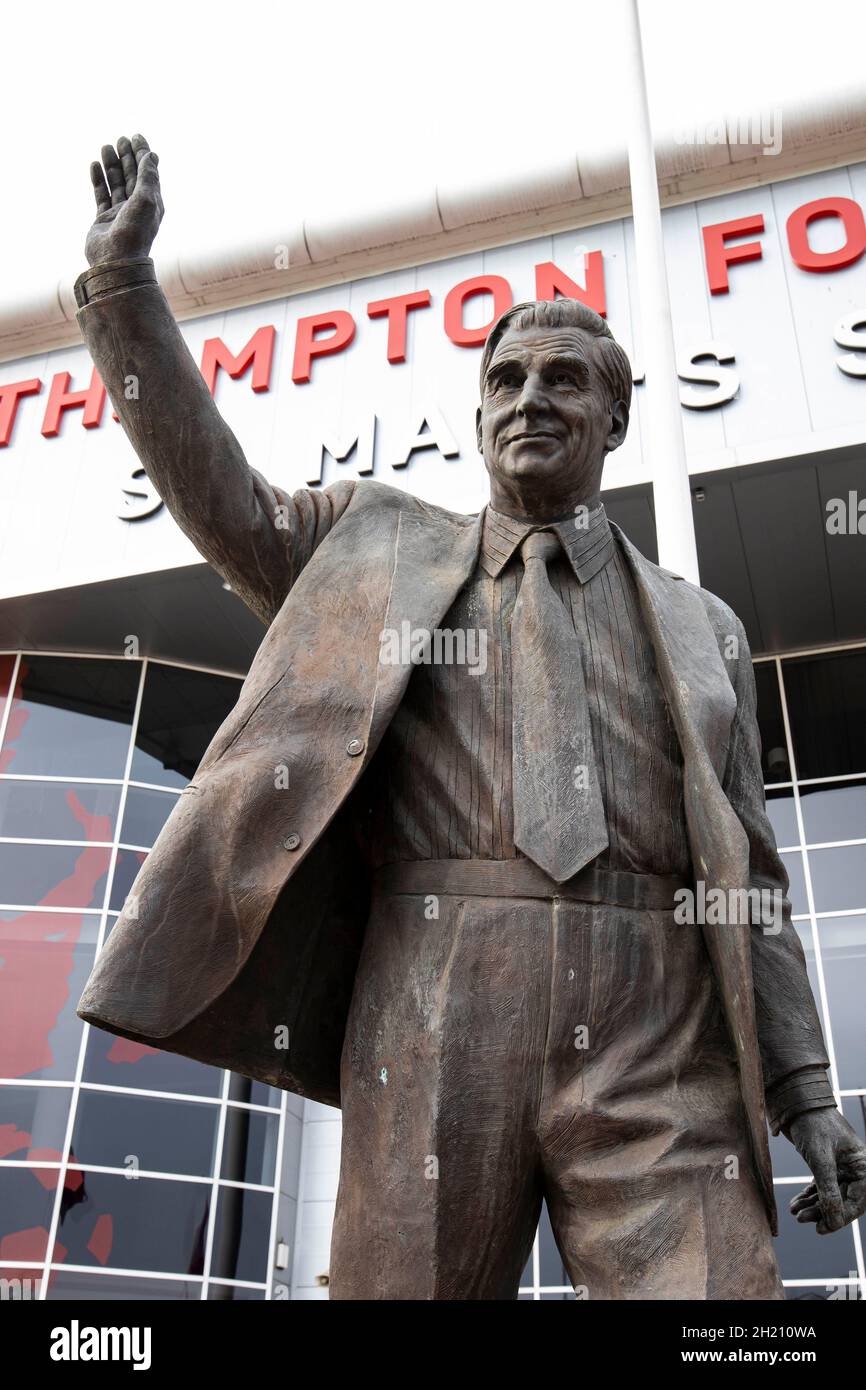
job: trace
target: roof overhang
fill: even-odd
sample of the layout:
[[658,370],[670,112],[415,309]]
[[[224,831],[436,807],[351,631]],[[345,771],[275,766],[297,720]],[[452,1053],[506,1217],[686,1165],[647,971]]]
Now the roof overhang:
[[[594,224],[631,215],[626,148],[588,145],[566,160],[503,180],[481,176],[468,187],[441,183],[416,200],[355,219],[310,216],[255,236],[246,244],[201,246],[158,263],[159,278],[177,317],[188,318],[218,309],[258,302],[535,236]],[[770,155],[761,144],[731,141],[732,118],[721,115],[690,124],[690,132],[704,131],[706,139],[688,138],[674,131],[656,140],[656,156],[662,205],[670,206],[858,161],[866,156],[866,88],[824,96],[809,103],[782,102],[772,113],[782,133],[781,149]],[[79,341],[71,276],[0,305],[0,360],[8,360]]]

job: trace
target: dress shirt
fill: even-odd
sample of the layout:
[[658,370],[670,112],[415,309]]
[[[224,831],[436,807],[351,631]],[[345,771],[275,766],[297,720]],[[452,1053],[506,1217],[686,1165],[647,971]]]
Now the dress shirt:
[[486,508],[478,566],[442,622],[442,629],[476,634],[467,649],[476,656],[486,640],[486,669],[439,660],[417,666],[365,781],[359,819],[371,867],[422,859],[522,859],[513,841],[510,626],[523,571],[518,547],[531,529],[554,529],[562,544],[562,555],[548,566],[549,577],[572,620],[582,654],[591,725],[609,834],[609,846],[594,862],[598,867],[689,877],[690,857],[684,819],[681,751],[660,684],[631,574],[602,507],[551,524],[549,528],[533,527]]

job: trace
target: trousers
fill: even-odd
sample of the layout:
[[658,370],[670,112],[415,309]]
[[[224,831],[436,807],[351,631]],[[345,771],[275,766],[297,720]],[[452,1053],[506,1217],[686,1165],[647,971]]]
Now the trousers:
[[330,1297],[337,1300],[514,1300],[545,1199],[557,1245],[578,1298],[631,1300],[781,1299],[783,1295],[767,1217],[753,1173],[735,1060],[699,927],[677,926],[670,911],[554,897],[395,891],[392,885],[374,895],[351,1005],[341,1062],[343,1141],[330,1264]]

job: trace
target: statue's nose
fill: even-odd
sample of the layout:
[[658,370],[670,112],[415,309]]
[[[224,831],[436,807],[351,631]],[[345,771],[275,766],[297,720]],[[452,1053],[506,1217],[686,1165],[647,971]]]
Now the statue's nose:
[[523,415],[538,413],[546,408],[546,398],[541,381],[538,377],[527,376],[517,403],[517,413]]

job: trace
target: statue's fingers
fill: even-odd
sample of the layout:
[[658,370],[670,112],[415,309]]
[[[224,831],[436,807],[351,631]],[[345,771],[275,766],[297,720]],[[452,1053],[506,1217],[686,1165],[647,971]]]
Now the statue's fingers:
[[789,1203],[789,1209],[792,1214],[796,1214],[802,1207],[810,1205],[818,1200],[816,1184],[812,1182],[795,1196]]
[[822,1225],[824,1221],[823,1213],[821,1209],[820,1204],[816,1201],[815,1203],[798,1211],[795,1217],[796,1221],[800,1224],[815,1224]]
[[101,154],[106,176],[111,193],[112,206],[117,206],[126,200],[125,182],[120,161],[114,147],[110,145],[102,146]]
[[135,157],[137,165],[140,165],[143,159],[150,149],[149,145],[144,136],[139,133],[135,133],[131,138],[131,147]]
[[117,140],[117,152],[120,160],[124,181],[126,198],[130,198],[135,188],[137,173],[137,162],[130,142],[127,137],[123,136]]
[[101,163],[95,161],[90,164],[90,173],[97,209],[97,215],[109,210],[111,206],[111,196]]
[[813,1169],[823,1219],[818,1225],[818,1231],[822,1234],[840,1229],[843,1224],[843,1203],[838,1181],[835,1150],[829,1146],[816,1157]]
[[157,165],[158,157],[154,151],[149,150],[144,152],[142,159],[138,166],[137,178],[133,200],[137,203],[151,203],[158,210],[160,217],[163,209]]

